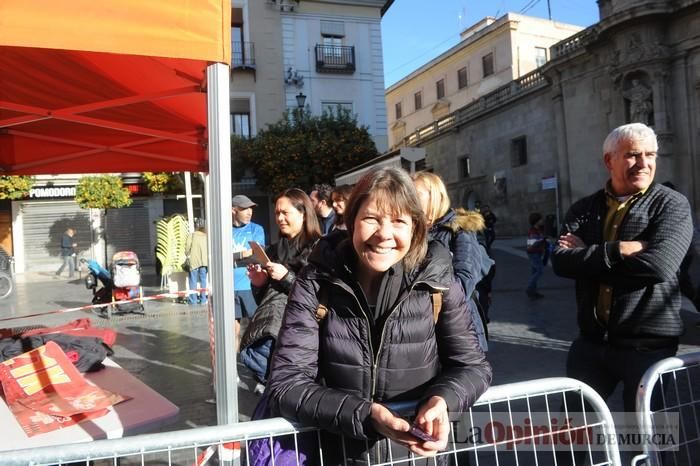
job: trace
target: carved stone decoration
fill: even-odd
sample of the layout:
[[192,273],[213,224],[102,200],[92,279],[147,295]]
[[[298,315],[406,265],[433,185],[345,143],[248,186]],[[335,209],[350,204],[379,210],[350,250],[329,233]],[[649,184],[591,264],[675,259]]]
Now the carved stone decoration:
[[669,48],[658,42],[657,38],[650,38],[643,40],[640,32],[634,32],[625,37],[619,45],[617,49],[613,49],[606,53],[604,59],[613,69],[635,67],[644,62],[655,61],[666,59],[669,55]]
[[653,127],[653,115],[654,111],[653,102],[653,95],[651,87],[647,84],[648,78],[645,72],[641,72],[630,73],[625,79],[622,95],[625,100],[627,121],[630,123],[639,122]]
[[639,33],[632,33],[629,38],[626,45],[626,53],[624,56],[625,61],[629,63],[635,63],[640,61],[644,57],[645,53],[642,45],[642,41]]

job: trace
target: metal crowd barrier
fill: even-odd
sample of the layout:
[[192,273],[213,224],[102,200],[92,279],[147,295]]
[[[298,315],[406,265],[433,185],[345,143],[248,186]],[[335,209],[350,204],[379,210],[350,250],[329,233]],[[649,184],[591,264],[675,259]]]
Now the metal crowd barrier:
[[700,461],[700,382],[700,353],[692,353],[662,360],[650,367],[640,382],[636,399],[637,419],[642,435],[651,438],[660,434],[660,426],[668,422],[669,415],[677,415],[678,429],[678,439],[656,447],[652,442],[644,442],[643,454],[637,456],[632,460],[632,465],[645,464],[649,466],[672,465],[697,465]]
[[[614,438],[616,434],[612,416],[605,403],[594,390],[577,380],[565,378],[548,378],[491,387],[472,408],[453,419],[453,427],[447,449],[427,459],[416,456],[405,458],[394,457],[390,448],[381,462],[366,461],[373,466],[430,464],[436,465],[577,465],[582,464],[620,466],[620,456],[616,446],[607,442],[595,442],[596,438]],[[206,427],[85,443],[5,452],[0,454],[0,465],[60,465],[86,461],[96,465],[164,464],[193,466],[206,464],[212,453],[218,453],[220,460],[235,460],[244,466],[258,464],[250,457],[248,445],[251,440],[263,438],[271,443],[286,437],[286,444],[299,454],[300,444],[308,452],[311,438],[320,459],[327,458],[328,451],[324,451],[321,433],[314,429],[299,429],[284,419],[276,418],[221,426]],[[293,460],[267,462],[268,466],[287,466],[298,463],[298,456]],[[332,464],[323,461],[306,462],[307,466],[314,464]],[[588,406],[574,412],[574,406]],[[571,422],[572,417],[582,421]]]

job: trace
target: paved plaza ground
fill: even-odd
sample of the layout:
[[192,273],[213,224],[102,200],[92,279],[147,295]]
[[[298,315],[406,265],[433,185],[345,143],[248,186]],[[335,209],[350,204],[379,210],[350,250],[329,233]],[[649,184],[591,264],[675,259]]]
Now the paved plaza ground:
[[[213,397],[206,309],[202,306],[190,306],[166,300],[146,302],[146,316],[132,315],[116,317],[110,321],[83,311],[1,321],[0,328],[42,324],[51,325],[90,315],[96,326],[113,326],[118,332],[113,359],[137,377],[180,407],[179,420],[168,428],[179,429],[216,424],[216,406],[206,401]],[[529,273],[523,238],[498,239],[494,244],[494,253],[497,264],[489,326],[490,337],[488,357],[494,369],[495,385],[537,378],[564,375],[568,346],[577,335],[573,281],[555,276],[549,266],[539,283],[545,298],[535,301],[528,300],[524,290]],[[92,295],[81,280],[56,279],[50,272],[18,275],[16,291],[11,297],[0,302],[0,318],[18,317],[89,304]],[[696,325],[700,317],[689,301],[684,300],[683,318],[686,322],[686,334],[682,337],[680,353],[700,351],[700,330]],[[239,403],[241,420],[248,420],[258,398],[251,392],[255,383],[247,370],[240,364]],[[161,292],[154,274],[144,270],[145,294],[152,295]],[[612,411],[621,409],[619,391],[610,401]]]

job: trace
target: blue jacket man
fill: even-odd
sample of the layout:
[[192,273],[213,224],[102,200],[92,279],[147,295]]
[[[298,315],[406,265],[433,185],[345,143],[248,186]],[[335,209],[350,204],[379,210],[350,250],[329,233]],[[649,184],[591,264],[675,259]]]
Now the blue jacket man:
[[232,239],[234,266],[234,304],[236,324],[236,341],[239,341],[238,336],[240,332],[240,319],[244,317],[252,318],[257,307],[251,289],[251,284],[247,274],[247,264],[246,259],[252,255],[252,251],[249,242],[254,241],[264,247],[265,243],[264,229],[259,225],[252,222],[253,207],[258,205],[245,195],[235,195],[232,200]]

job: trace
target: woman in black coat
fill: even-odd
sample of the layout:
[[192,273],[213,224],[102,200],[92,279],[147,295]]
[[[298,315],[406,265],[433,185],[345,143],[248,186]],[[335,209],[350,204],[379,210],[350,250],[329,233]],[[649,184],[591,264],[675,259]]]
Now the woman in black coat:
[[[491,383],[491,369],[480,349],[461,286],[454,280],[448,250],[436,243],[428,247],[426,223],[411,179],[403,169],[387,168],[367,174],[355,186],[345,212],[348,238],[332,244],[332,239],[321,239],[291,291],[272,362],[268,392],[271,415],[280,415],[305,425],[319,427],[323,432],[324,464],[341,464],[349,459],[364,461],[387,460],[389,446],[394,459],[411,451],[420,455],[433,455],[446,446],[450,429],[448,414],[462,412],[474,403]],[[388,409],[385,404],[404,400],[417,400],[414,424],[435,440],[426,442],[409,433],[411,424]]]
[[270,260],[267,264],[252,264],[248,266],[248,273],[251,280],[253,294],[258,307],[241,340],[241,361],[253,371],[260,384],[256,388],[256,392],[262,392],[267,379],[269,362],[280,327],[289,292],[297,274],[307,262],[308,256],[320,236],[320,227],[309,197],[301,189],[293,188],[285,191],[277,197],[275,205],[275,216],[281,237],[278,242],[267,247],[265,252]]
[[483,351],[488,350],[485,316],[480,314],[475,301],[479,298],[475,293],[478,283],[487,277],[494,262],[487,253],[485,248],[479,244],[476,234],[485,228],[484,218],[478,212],[451,208],[449,196],[442,180],[438,175],[428,172],[419,172],[414,175],[414,182],[429,228],[429,239],[438,241],[452,252],[452,264],[455,276],[461,284],[467,298],[470,314],[475,326],[480,345]]

